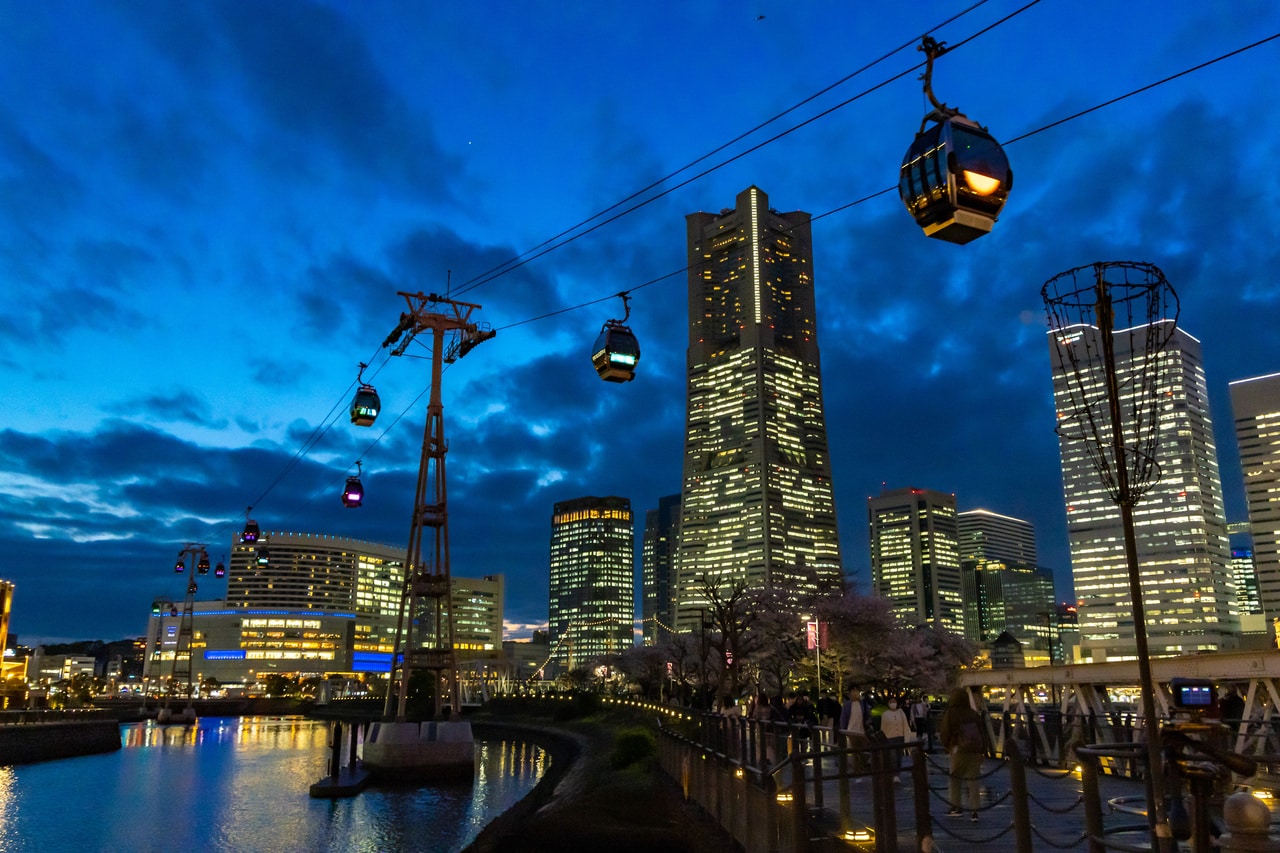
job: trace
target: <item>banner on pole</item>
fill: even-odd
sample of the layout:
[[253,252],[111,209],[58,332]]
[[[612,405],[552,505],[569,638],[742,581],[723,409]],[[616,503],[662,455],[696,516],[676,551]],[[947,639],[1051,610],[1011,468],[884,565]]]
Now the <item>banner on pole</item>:
[[828,623],[815,621],[806,623],[806,634],[807,650],[819,649],[824,650],[827,648],[827,633]]

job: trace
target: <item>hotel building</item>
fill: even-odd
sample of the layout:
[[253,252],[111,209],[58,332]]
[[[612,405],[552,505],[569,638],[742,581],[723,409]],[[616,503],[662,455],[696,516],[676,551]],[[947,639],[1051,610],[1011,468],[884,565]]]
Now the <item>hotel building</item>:
[[601,659],[634,646],[635,588],[633,516],[628,498],[610,497],[583,497],[554,504],[550,544],[549,637],[555,660],[570,670],[597,665]]
[[[1219,474],[1200,341],[1178,327],[1148,369],[1154,369],[1158,440],[1155,457],[1160,473],[1158,482],[1140,498],[1133,510],[1150,654],[1157,657],[1236,648],[1240,629],[1230,562]],[[1089,353],[1101,351],[1096,326],[1078,326],[1049,334],[1048,341],[1059,430],[1068,532],[1084,662],[1131,659],[1136,655],[1134,619],[1120,513],[1091,458],[1100,446],[1089,438],[1068,438],[1074,413],[1067,383],[1070,370],[1067,348],[1088,372],[1088,396],[1105,401],[1101,364],[1089,361]],[[1115,331],[1115,358],[1124,409],[1136,407],[1137,373],[1144,368],[1145,327]]]
[[770,208],[767,195],[754,185],[738,195],[733,209],[687,215],[688,295],[687,403],[678,560],[676,628],[695,630],[709,590],[732,585],[782,589],[800,599],[819,590],[838,589],[843,580],[822,395],[814,291],[810,216],[804,212],[780,213]]

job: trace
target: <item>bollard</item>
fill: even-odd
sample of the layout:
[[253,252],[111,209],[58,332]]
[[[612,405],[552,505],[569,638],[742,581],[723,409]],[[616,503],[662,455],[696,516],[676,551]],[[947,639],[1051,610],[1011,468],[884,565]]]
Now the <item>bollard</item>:
[[1103,837],[1103,823],[1100,788],[1098,778],[1098,766],[1095,759],[1091,757],[1081,757],[1080,762],[1085,816],[1086,842],[1088,853],[1105,853],[1106,847]]
[[1224,853],[1275,853],[1280,850],[1280,843],[1270,837],[1271,811],[1266,805],[1248,792],[1238,792],[1230,796],[1224,801],[1223,814],[1226,831],[1218,840],[1220,850]]
[[335,721],[333,726],[332,737],[332,753],[330,761],[330,776],[336,780],[339,777],[341,769],[342,745],[342,723],[339,721]]
[[912,751],[912,774],[917,842],[919,850],[933,849],[931,817],[930,813],[928,771],[925,753],[917,740],[917,745]]

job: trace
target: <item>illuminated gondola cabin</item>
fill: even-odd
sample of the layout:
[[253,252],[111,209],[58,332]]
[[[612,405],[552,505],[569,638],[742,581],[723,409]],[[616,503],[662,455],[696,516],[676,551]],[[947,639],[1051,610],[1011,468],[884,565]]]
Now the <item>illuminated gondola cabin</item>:
[[210,560],[207,554],[202,553],[198,559],[197,568],[198,573],[202,575],[207,574],[210,569]]
[[355,425],[367,427],[373,425],[380,411],[380,399],[373,386],[366,384],[361,384],[352,401],[350,412],[351,423]]
[[269,553],[268,548],[264,546],[257,547],[256,556],[256,563],[260,566],[267,566],[269,563]]
[[241,540],[242,543],[250,544],[256,542],[260,534],[260,529],[258,523],[252,519],[248,519],[242,533]]
[[225,577],[226,573],[225,564],[221,561],[216,564],[214,571],[215,577],[220,579]]
[[637,339],[628,327],[615,320],[610,320],[604,326],[594,345],[592,359],[594,365],[600,377],[606,381],[615,382],[625,382],[634,379],[635,368],[640,356],[640,349]]
[[180,552],[175,564],[175,573],[185,573],[186,567],[184,559],[184,555]]
[[1012,186],[1013,175],[1003,149],[985,129],[961,114],[954,114],[918,132],[901,165],[899,190],[903,202],[927,236],[959,244],[967,243],[991,231]]
[[346,484],[342,496],[342,502],[345,507],[350,508],[358,508],[362,506],[364,494],[363,488],[360,480],[358,476],[347,477]]

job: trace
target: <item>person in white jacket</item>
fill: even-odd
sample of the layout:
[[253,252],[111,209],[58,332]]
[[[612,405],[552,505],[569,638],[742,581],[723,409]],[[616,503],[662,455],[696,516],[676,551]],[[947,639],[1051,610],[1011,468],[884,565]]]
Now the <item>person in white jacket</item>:
[[883,712],[880,719],[880,730],[887,743],[898,746],[894,753],[894,764],[896,771],[899,775],[895,775],[894,782],[899,785],[902,781],[900,774],[903,751],[903,746],[912,735],[910,723],[906,714],[897,698],[889,698],[888,709]]

